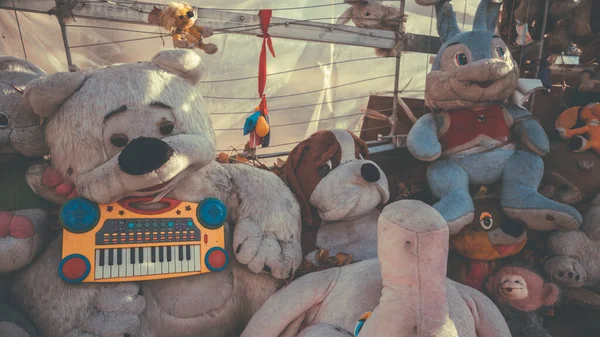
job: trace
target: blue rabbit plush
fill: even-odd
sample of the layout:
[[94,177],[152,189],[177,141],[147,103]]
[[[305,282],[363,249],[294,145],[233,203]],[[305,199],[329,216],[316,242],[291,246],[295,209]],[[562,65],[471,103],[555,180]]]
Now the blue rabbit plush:
[[443,43],[426,81],[425,104],[435,112],[426,114],[417,121],[408,134],[407,145],[410,152],[419,160],[434,162],[427,169],[428,184],[438,201],[434,206],[448,222],[451,234],[456,234],[474,218],[474,205],[469,192],[469,183],[485,185],[502,181],[501,207],[510,218],[523,221],[530,230],[573,230],[580,226],[582,217],[574,208],[548,199],[537,192],[544,170],[543,162],[540,156],[547,154],[550,148],[547,136],[537,120],[524,108],[506,103],[509,96],[515,91],[519,76],[519,70],[506,45],[495,33],[501,4],[494,0],[481,0],[475,18],[473,31],[460,32],[451,2],[447,0],[416,0],[422,4],[435,3],[438,33]]

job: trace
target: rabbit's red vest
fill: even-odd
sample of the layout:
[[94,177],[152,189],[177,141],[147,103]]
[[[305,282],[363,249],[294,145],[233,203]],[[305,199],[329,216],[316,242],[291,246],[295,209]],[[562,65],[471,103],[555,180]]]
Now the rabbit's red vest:
[[463,145],[473,140],[482,135],[501,142],[507,141],[510,135],[510,128],[505,117],[506,113],[503,107],[499,105],[489,105],[482,109],[475,109],[471,108],[446,111],[448,118],[449,126],[447,130],[440,139],[441,144],[444,151]]

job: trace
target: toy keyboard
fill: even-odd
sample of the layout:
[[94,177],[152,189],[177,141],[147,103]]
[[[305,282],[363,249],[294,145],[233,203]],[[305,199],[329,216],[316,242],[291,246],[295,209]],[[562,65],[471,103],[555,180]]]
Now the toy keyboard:
[[151,280],[180,277],[224,270],[229,262],[225,248],[224,223],[228,214],[225,206],[219,199],[207,198],[199,204],[169,199],[163,199],[158,203],[150,210],[137,208],[139,204],[149,201],[153,198],[144,197],[140,198],[129,198],[110,204],[97,204],[82,198],[72,199],[61,208],[60,219],[63,229],[62,260],[58,269],[60,277],[68,283],[91,282],[118,282]]

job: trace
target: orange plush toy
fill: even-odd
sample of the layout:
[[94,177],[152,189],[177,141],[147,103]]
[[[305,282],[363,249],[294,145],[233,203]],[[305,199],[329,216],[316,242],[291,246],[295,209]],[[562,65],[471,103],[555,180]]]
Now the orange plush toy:
[[215,44],[209,43],[207,44],[203,42],[203,37],[211,37],[213,33],[212,29],[195,25],[196,19],[196,14],[192,6],[184,2],[173,2],[161,10],[156,7],[149,15],[149,22],[158,24],[169,31],[172,35],[174,47],[191,49],[198,48],[209,54],[213,54],[217,52],[218,48]]
[[[582,152],[591,149],[600,156],[600,103],[595,103],[582,107],[576,107],[570,108],[561,113],[555,123],[555,128],[563,139],[570,139],[569,148],[576,152]],[[573,129],[570,129],[576,125],[578,121],[585,123],[585,126]],[[587,133],[587,138],[583,137]]]

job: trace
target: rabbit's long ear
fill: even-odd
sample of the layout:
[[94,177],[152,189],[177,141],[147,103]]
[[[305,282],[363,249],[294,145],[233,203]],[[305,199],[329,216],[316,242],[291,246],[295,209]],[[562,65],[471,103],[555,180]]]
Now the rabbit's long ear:
[[437,26],[438,34],[443,43],[461,32],[458,26],[456,18],[456,14],[453,8],[451,1],[441,1],[435,5],[437,21]]
[[475,30],[486,30],[495,33],[498,22],[501,5],[501,3],[492,2],[492,0],[481,0],[476,13],[473,26]]

